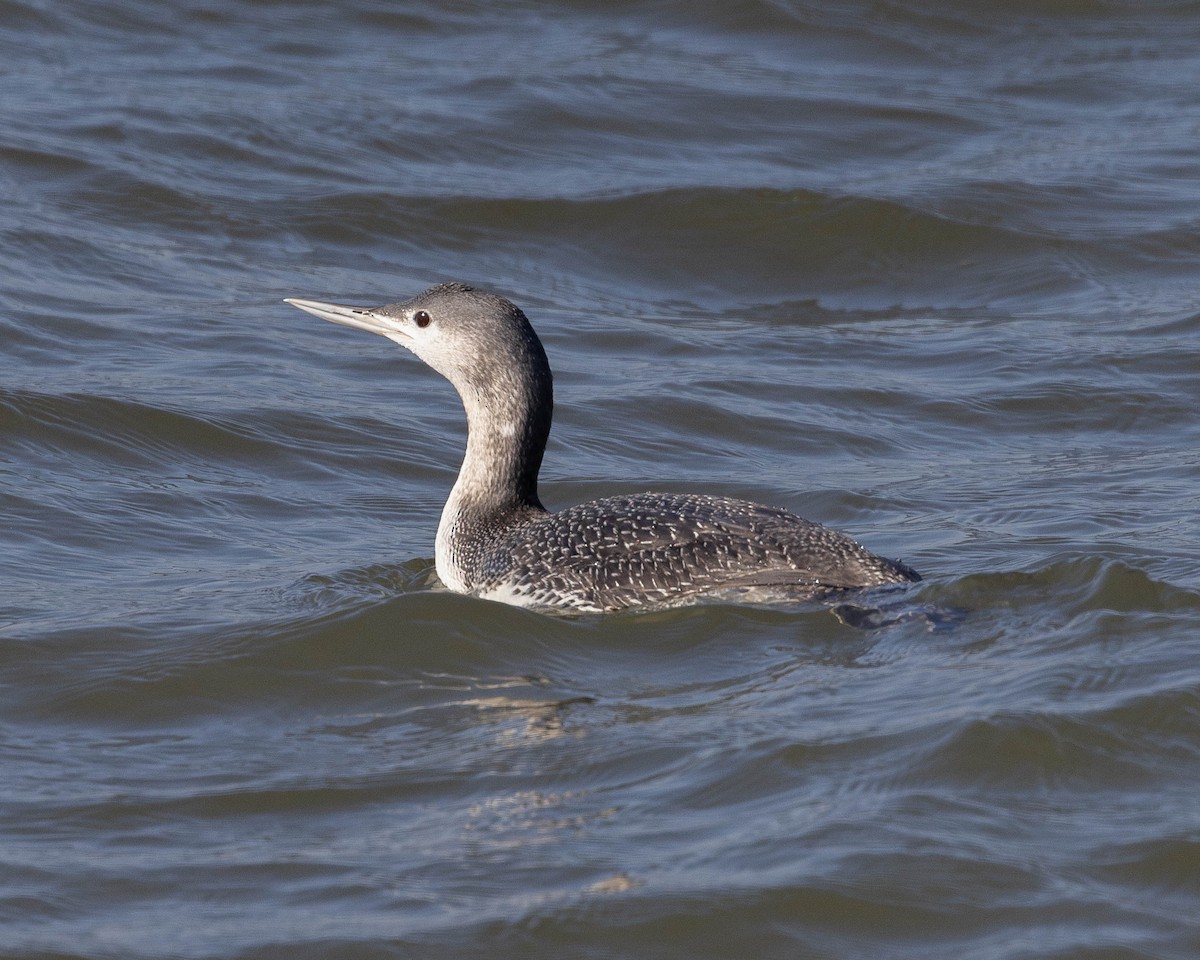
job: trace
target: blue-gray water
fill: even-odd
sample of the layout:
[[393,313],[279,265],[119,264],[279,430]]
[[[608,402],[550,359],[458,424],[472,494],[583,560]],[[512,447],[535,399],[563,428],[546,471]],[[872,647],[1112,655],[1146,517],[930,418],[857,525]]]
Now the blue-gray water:
[[[1156,960],[1200,955],[1200,5],[1162,2],[512,2],[0,0],[0,955],[6,958],[776,958]],[[453,277],[501,291],[526,307],[555,365],[558,407],[541,490],[548,507],[644,488],[731,494],[786,506],[913,564],[928,578],[903,598],[913,610],[960,611],[935,630],[921,616],[865,631],[821,608],[706,607],[608,618],[554,618],[445,593],[432,572],[433,534],[463,446],[462,412],[449,385],[389,342],[298,314],[283,296],[380,304]]]

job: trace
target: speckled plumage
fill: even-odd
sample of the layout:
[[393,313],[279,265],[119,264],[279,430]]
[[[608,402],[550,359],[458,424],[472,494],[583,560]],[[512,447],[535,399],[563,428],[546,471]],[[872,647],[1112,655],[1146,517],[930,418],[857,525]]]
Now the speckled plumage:
[[696,495],[650,493],[591,501],[509,527],[492,540],[477,542],[474,550],[465,551],[475,566],[475,591],[513,602],[566,607],[586,611],[615,610],[648,603],[671,603],[716,594],[732,596],[739,592],[758,597],[809,599],[836,589],[882,585],[918,579],[912,570],[872,554],[850,538],[782,510],[745,501]]
[[450,589],[516,604],[600,612],[641,605],[681,603],[708,596],[807,599],[834,591],[916,581],[921,577],[905,565],[875,556],[847,536],[780,509],[728,498],[658,493],[611,497],[548,513],[537,498],[536,481],[550,426],[552,403],[551,373],[541,344],[524,314],[508,300],[460,284],[443,284],[406,301],[378,308],[357,308],[299,300],[288,301],[325,319],[381,334],[413,351],[455,384],[468,416],[468,444],[461,471],[443,511],[436,542],[437,572]]

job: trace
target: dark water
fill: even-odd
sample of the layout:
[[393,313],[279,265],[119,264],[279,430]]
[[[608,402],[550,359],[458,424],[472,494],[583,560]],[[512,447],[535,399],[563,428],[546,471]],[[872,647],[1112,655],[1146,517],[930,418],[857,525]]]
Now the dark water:
[[[769,2],[283,3],[0,0],[0,577],[0,955],[17,958],[890,958],[1110,960],[1200,957],[1200,5],[1193,3],[819,3]],[[284,295],[377,304],[454,277],[513,296],[544,334],[560,400],[541,491],[548,506],[651,488],[727,493],[779,504],[840,528],[927,574],[905,604],[964,612],[936,631],[919,617],[871,631],[849,627],[824,608],[705,607],[611,618],[555,619],[442,592],[432,571],[433,533],[462,448],[462,413],[448,385],[386,341],[319,322],[280,303]]]

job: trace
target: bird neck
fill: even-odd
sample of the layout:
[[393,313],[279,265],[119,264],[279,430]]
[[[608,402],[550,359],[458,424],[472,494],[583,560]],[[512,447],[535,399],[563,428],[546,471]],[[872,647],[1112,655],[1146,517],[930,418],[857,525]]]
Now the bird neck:
[[459,386],[468,422],[467,446],[459,474],[443,510],[437,536],[437,565],[439,577],[452,589],[469,590],[473,587],[475,548],[518,523],[545,512],[536,492],[538,475],[551,424],[552,388],[548,368],[544,376],[531,375],[514,384],[500,384],[485,388]]
[[468,436],[465,455],[451,497],[474,509],[495,512],[523,506],[541,507],[537,494],[537,480],[550,428],[550,409],[539,409],[533,401],[499,405],[490,403],[482,410],[478,404],[467,404]]

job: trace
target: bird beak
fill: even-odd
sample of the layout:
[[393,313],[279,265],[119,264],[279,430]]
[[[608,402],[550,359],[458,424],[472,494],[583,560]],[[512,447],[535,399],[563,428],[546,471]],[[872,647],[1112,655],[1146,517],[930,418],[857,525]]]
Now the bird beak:
[[408,336],[396,324],[395,320],[379,313],[374,309],[348,306],[302,299],[289,298],[284,301],[304,311],[331,322],[377,334],[396,340],[398,335],[408,341]]

